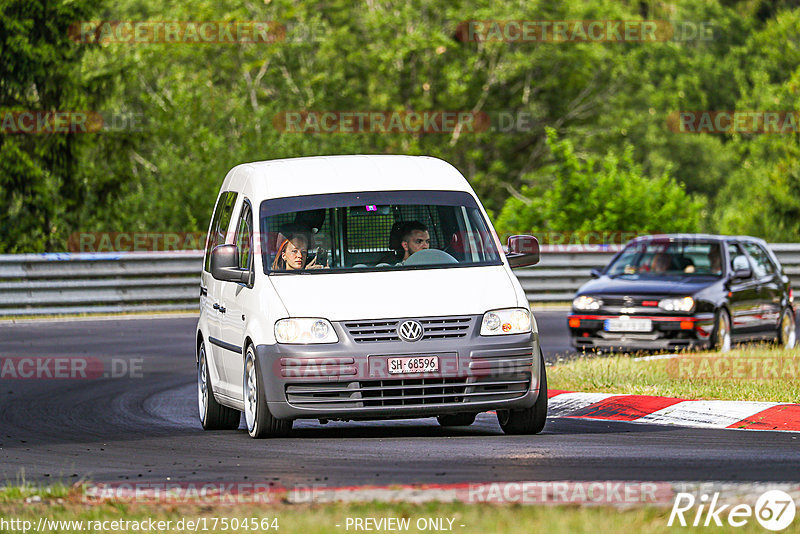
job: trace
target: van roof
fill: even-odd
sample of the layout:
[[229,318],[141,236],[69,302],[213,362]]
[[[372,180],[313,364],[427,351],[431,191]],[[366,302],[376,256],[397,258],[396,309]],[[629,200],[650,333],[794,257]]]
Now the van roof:
[[372,155],[341,155],[283,159],[248,163],[237,166],[229,172],[223,184],[223,189],[243,190],[246,182],[251,194],[259,200],[273,198],[344,192],[408,190],[439,190],[468,192],[474,196],[474,192],[467,181],[460,172],[447,162],[436,158],[424,156]]

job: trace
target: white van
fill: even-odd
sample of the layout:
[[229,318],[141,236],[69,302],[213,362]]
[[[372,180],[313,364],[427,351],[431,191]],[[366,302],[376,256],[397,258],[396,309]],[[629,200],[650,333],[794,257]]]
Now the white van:
[[436,158],[380,155],[296,158],[245,164],[233,168],[224,179],[211,220],[202,274],[197,343],[199,414],[204,429],[237,429],[243,410],[251,437],[285,436],[295,419],[348,420],[436,417],[442,426],[471,425],[477,413],[494,409],[505,433],[539,433],[546,422],[547,394],[545,371],[536,325],[524,292],[510,268],[539,262],[539,244],[533,236],[512,236],[505,254],[481,204],[465,178],[452,166]]

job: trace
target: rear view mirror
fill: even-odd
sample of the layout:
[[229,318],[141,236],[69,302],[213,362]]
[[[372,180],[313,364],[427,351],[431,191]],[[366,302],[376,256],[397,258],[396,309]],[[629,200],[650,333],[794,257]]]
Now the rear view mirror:
[[752,270],[748,261],[746,257],[741,255],[735,257],[732,263],[733,273],[733,279],[746,279],[752,277]]
[[538,240],[534,236],[526,235],[515,235],[508,238],[508,251],[507,256],[509,263],[512,268],[516,268],[534,265],[540,262],[540,249]]
[[211,253],[211,273],[214,278],[221,281],[225,281],[249,284],[250,280],[250,273],[249,269],[239,269],[239,254],[238,249],[235,245],[229,244],[215,246]]
[[599,278],[602,274],[601,270],[597,268],[594,268],[590,270],[590,274],[591,278]]

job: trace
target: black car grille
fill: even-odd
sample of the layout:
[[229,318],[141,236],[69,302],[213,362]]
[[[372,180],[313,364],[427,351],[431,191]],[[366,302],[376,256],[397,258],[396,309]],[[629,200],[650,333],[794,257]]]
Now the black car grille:
[[[369,343],[399,341],[400,339],[397,333],[398,324],[408,319],[392,319],[386,320],[344,321],[345,328],[356,343]],[[422,324],[424,332],[421,340],[456,338],[466,337],[473,319],[469,316],[450,316],[448,317],[439,317],[415,319]]]
[[287,402],[295,407],[337,409],[402,406],[409,407],[442,404],[462,405],[466,403],[499,400],[510,400],[524,396],[528,391],[532,377],[529,371],[501,377],[469,378],[427,378],[380,380],[327,384],[291,384],[286,386]]
[[599,297],[602,301],[604,307],[623,307],[640,306],[644,299],[640,298],[633,298],[625,299],[621,297]]

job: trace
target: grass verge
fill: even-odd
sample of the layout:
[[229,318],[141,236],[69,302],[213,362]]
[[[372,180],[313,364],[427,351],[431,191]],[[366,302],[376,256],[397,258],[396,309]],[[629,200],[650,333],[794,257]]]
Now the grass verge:
[[800,403],[800,351],[779,349],[761,345],[740,348],[723,354],[707,352],[681,354],[669,359],[651,360],[639,360],[626,356],[593,356],[558,362],[547,370],[549,389],[662,396],[692,399],[712,399]]
[[[689,531],[694,529],[667,527],[670,507],[643,507],[628,509],[601,507],[428,503],[422,504],[400,503],[342,503],[309,505],[275,504],[221,505],[195,504],[154,504],[107,502],[88,505],[81,500],[78,490],[44,490],[35,495],[28,487],[21,492],[10,487],[0,491],[0,518],[7,520],[29,521],[34,530],[42,517],[49,521],[41,531],[62,532],[153,532],[151,530],[130,524],[112,524],[111,521],[145,522],[149,520],[172,522],[155,528],[161,532],[185,532],[187,521],[201,522],[197,531],[236,532],[252,532],[252,528],[242,528],[241,521],[255,519],[257,525],[270,525],[268,529],[258,527],[257,532],[271,532],[277,526],[277,532],[309,534],[356,531],[352,524],[347,529],[347,519],[407,518],[409,527],[402,532],[452,531],[466,534],[551,532],[594,533],[600,530],[617,533]],[[756,532],[758,524],[753,521],[736,532]],[[432,528],[422,520],[440,519],[444,528]],[[703,532],[716,532],[721,530],[705,528]],[[235,517],[239,528],[233,528]],[[107,522],[98,530],[99,522]],[[68,520],[74,523],[54,523]],[[178,526],[183,519],[184,529]],[[384,532],[395,530],[375,529]],[[12,527],[9,532],[20,530]]]

